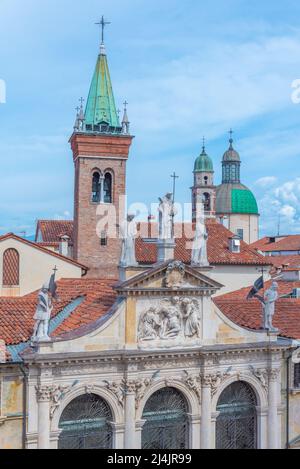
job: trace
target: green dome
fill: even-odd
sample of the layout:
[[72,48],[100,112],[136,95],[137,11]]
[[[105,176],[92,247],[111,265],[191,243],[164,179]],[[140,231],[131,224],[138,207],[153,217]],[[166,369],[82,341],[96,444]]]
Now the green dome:
[[257,202],[253,194],[247,187],[242,184],[234,184],[230,183],[221,185],[217,188],[216,203],[216,212],[219,214],[227,214],[233,213],[242,214],[253,214],[258,215],[258,207]]
[[196,159],[194,168],[194,172],[214,172],[213,165],[213,163],[211,159],[206,153],[204,149],[203,150],[200,156]]

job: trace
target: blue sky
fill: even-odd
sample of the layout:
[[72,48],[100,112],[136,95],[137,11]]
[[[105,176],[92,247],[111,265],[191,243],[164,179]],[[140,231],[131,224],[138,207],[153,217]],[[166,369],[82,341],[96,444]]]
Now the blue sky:
[[103,13],[112,23],[106,31],[106,43],[115,96],[120,109],[125,98],[129,103],[129,114],[135,139],[128,164],[128,196],[130,202],[140,201],[149,204],[171,188],[170,174],[175,170],[180,176],[177,192],[177,200],[189,203],[194,161],[201,149],[202,135],[206,136],[208,153],[214,159],[216,184],[220,182],[222,156],[228,145],[228,129],[233,126],[236,149],[240,152],[242,163],[242,181],[254,191],[259,203],[261,215],[261,233],[273,234],[281,214],[281,232],[300,232],[300,181],[299,166],[300,140],[299,135],[300,105],[293,104],[291,83],[300,76],[300,2],[292,0],[283,2],[248,0],[216,0],[210,3],[197,0],[152,0],[112,0],[108,1],[90,0],[0,0],[0,79],[5,80],[7,88],[7,104],[0,104],[0,233],[9,231],[33,233],[36,218],[72,218],[73,202],[73,163],[68,141],[72,131],[78,98],[87,95],[98,52],[99,32],[94,24]]

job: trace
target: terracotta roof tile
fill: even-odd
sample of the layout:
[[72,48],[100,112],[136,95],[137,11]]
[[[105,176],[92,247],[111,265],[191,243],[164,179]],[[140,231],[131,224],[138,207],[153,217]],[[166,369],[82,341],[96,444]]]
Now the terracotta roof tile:
[[47,243],[55,243],[59,242],[62,235],[66,235],[69,236],[71,244],[73,241],[73,230],[74,222],[71,220],[38,220],[37,224],[36,237],[37,242],[37,235],[40,231],[42,238],[42,242]]
[[258,249],[264,252],[269,251],[269,252],[274,251],[300,251],[300,235],[288,235],[278,241],[272,242],[270,241],[270,237],[266,237],[261,239],[256,242],[251,244],[252,248]]
[[[233,253],[229,250],[229,240],[234,234],[214,219],[208,219],[206,223],[208,232],[208,256],[210,264],[215,265],[223,264],[246,265],[271,265],[269,258],[265,258],[243,241],[241,241],[241,251],[239,254]],[[138,229],[142,232],[136,243],[136,254],[138,262],[142,264],[152,264],[156,262],[157,258],[157,245],[146,242],[144,238],[154,238],[158,236],[157,224],[139,223]],[[191,260],[191,256],[193,233],[193,226],[191,223],[179,224],[175,225],[176,240],[175,259],[189,264]]]
[[268,256],[267,259],[276,267],[282,267],[283,265],[291,267],[300,267],[300,255],[293,255],[291,256]]
[[[256,330],[260,329],[262,321],[262,307],[260,303],[257,299],[246,300],[248,293],[252,287],[248,287],[212,299],[219,309],[232,321],[240,326]],[[281,336],[296,339],[300,339],[300,299],[292,298],[279,299],[276,305],[276,310],[273,322],[274,326],[278,328]],[[300,281],[296,282],[278,281],[280,295],[288,294],[295,288],[300,288]],[[266,287],[270,286],[271,282],[267,282]]]
[[[55,302],[55,306],[51,317],[54,318],[68,305],[74,300],[80,297],[84,297],[84,301],[70,314],[55,331],[52,335],[55,337],[91,323],[105,315],[114,303],[117,295],[112,286],[117,282],[113,280],[91,279],[63,279],[58,282],[58,291],[59,301]],[[6,345],[14,345],[19,343],[28,341],[32,333],[34,324],[33,316],[34,316],[37,304],[37,297],[38,291],[22,297],[14,298],[0,297],[0,338],[6,341]]]

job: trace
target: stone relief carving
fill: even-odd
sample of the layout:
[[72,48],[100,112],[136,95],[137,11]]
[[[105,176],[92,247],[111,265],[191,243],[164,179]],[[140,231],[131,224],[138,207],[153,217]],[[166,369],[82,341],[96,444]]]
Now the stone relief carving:
[[224,372],[220,372],[209,374],[203,375],[202,378],[202,382],[203,386],[209,386],[211,389],[212,396],[214,396],[223,381],[231,375],[230,370],[231,372],[231,368]]
[[265,369],[256,369],[252,366],[249,367],[252,373],[261,383],[264,389],[267,390],[268,388],[268,371]]
[[185,376],[183,379],[184,384],[195,393],[198,398],[199,402],[201,402],[201,380],[200,375],[192,375],[185,371]]
[[72,387],[67,385],[38,385],[40,386],[35,386],[37,398],[38,402],[50,402],[50,418],[52,419],[54,415],[56,410],[59,406],[61,400],[64,396]]
[[119,382],[113,382],[103,381],[106,385],[107,389],[114,393],[118,400],[119,403],[123,408],[124,404],[124,400],[126,393],[131,393],[135,394],[135,405],[137,410],[140,402],[143,398],[145,394],[147,389],[149,388],[160,371],[156,371],[151,378],[139,378],[135,380],[128,380],[124,379]]
[[124,383],[112,382],[104,381],[105,384],[107,389],[113,393],[116,396],[119,403],[123,408],[124,405],[125,390],[123,384]]
[[38,402],[46,402],[51,400],[51,397],[53,389],[53,385],[37,385],[39,386],[35,386],[36,393]]
[[200,307],[197,299],[173,297],[171,299],[167,298],[161,301],[157,307],[152,307],[142,314],[140,318],[138,330],[138,337],[140,341],[164,340],[173,339],[180,337],[185,338],[201,338],[201,326]]
[[50,419],[53,419],[55,412],[60,405],[61,400],[64,396],[71,388],[71,386],[53,386],[51,393],[51,398],[50,415]]
[[175,289],[182,286],[184,282],[185,272],[185,265],[180,261],[174,261],[169,264],[169,265],[166,271],[166,275],[164,281],[164,285],[165,287]]

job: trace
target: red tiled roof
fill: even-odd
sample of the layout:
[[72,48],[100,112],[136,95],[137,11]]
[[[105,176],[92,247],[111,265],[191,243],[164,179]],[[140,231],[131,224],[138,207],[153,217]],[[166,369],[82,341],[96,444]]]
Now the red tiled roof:
[[37,240],[38,233],[40,233],[42,237],[42,242],[47,243],[58,243],[61,236],[66,235],[70,238],[70,242],[73,243],[73,228],[74,224],[73,220],[38,220],[37,224],[36,235],[36,242]]
[[[74,300],[80,297],[85,297],[84,301],[71,313],[53,333],[53,337],[56,337],[92,323],[106,314],[115,302],[117,295],[113,288],[116,280],[82,279],[63,279],[57,282],[58,286],[57,294],[58,292],[59,301],[55,302],[55,306],[52,314],[52,318],[56,317],[66,306]],[[34,323],[33,319],[37,304],[37,299],[38,291],[25,296],[13,298],[9,297],[0,297],[0,339],[5,340],[6,345],[14,345],[19,343],[28,341],[32,334]]]
[[258,249],[264,252],[269,251],[269,252],[274,251],[300,251],[300,235],[288,235],[278,241],[270,242],[270,237],[266,237],[261,239],[256,242],[251,244],[252,248]]
[[[258,299],[245,300],[252,286],[214,298],[213,300],[217,307],[232,321],[240,326],[256,330],[260,329],[262,321],[262,306]],[[292,298],[286,298],[277,300],[276,309],[273,321],[274,326],[278,328],[281,336],[296,339],[300,339],[300,299]],[[300,281],[296,282],[278,281],[280,295],[289,294],[295,288],[300,288]],[[265,286],[270,286],[271,282],[267,282]]]
[[300,255],[292,255],[290,256],[267,256],[266,259],[276,267],[282,267],[283,265],[291,267],[300,267]]
[[0,241],[2,241],[8,239],[14,239],[33,248],[37,249],[49,255],[51,255],[70,263],[82,268],[83,270],[87,271],[88,269],[87,267],[80,263],[68,257],[62,255],[54,251],[50,250],[45,247],[44,247],[39,243],[32,242],[26,239],[22,238],[18,236],[13,233],[9,233],[2,236],[0,236]]
[[[208,256],[210,264],[215,265],[223,264],[246,265],[271,265],[269,258],[265,258],[243,241],[241,241],[241,253],[232,253],[229,249],[229,240],[234,234],[214,219],[208,219],[206,222],[208,233]],[[137,262],[144,264],[154,264],[157,260],[157,248],[155,244],[147,243],[144,239],[148,237],[153,238],[157,237],[157,224],[152,224],[140,223],[138,227],[142,234],[137,240],[136,247]],[[179,223],[175,225],[176,240],[175,259],[189,264],[191,260],[191,256],[193,233],[193,225],[190,223],[181,224]],[[184,230],[183,237],[181,235]]]

